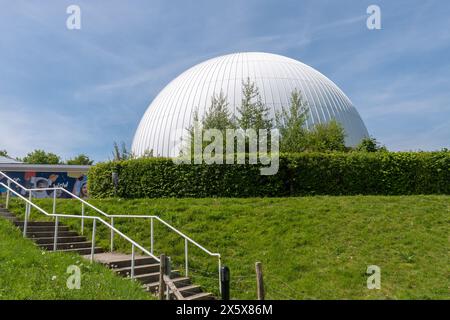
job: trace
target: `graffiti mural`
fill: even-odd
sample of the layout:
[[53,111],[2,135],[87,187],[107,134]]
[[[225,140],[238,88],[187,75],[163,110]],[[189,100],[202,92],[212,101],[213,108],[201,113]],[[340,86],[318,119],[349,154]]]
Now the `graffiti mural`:
[[[27,189],[41,189],[59,187],[63,188],[71,192],[81,198],[88,198],[87,181],[87,177],[85,173],[61,172],[54,173],[52,172],[38,172],[28,171],[26,172],[7,172],[6,174]],[[32,192],[33,198],[53,198],[55,190],[36,190]],[[70,195],[59,190],[56,190],[56,198],[70,198]],[[26,192],[13,184],[10,185],[14,190],[22,195],[27,196]],[[7,183],[6,178],[0,177],[0,182]],[[7,191],[0,185],[0,193],[4,193]]]

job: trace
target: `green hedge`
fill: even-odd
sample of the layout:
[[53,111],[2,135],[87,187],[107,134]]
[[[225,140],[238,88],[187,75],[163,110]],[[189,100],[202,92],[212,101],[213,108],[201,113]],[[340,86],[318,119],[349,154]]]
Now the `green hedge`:
[[[171,159],[161,158],[140,159],[117,162],[100,163],[90,169],[88,181],[91,196],[99,198],[116,196],[126,198],[161,197],[248,197],[296,196],[320,194],[337,195],[372,194],[398,195],[419,194],[450,194],[450,152],[381,152],[377,153],[351,152],[349,153],[306,153],[281,155],[279,172],[273,176],[262,176],[257,165],[203,165],[174,164]],[[113,170],[119,174],[118,188],[115,192],[111,178]]]

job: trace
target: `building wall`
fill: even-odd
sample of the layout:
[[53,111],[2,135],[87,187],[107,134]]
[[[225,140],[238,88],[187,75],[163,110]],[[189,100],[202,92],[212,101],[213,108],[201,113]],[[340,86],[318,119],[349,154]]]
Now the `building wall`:
[[[7,164],[0,164],[0,170],[20,184],[27,188],[44,188],[61,187],[71,192],[80,197],[84,198],[88,197],[87,184],[87,173],[89,166],[47,165]],[[52,198],[54,195],[53,191],[33,191],[33,198]],[[57,190],[56,196],[59,198],[69,198],[69,195]],[[25,196],[25,192],[13,184],[10,185],[19,193]],[[7,183],[7,179],[0,175],[0,182]],[[0,186],[0,193],[5,193],[6,191],[4,187]]]

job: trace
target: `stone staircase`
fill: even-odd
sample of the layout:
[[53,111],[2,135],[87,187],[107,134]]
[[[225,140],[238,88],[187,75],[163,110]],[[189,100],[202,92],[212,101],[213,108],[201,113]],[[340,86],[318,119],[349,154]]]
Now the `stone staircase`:
[[[160,264],[153,258],[146,256],[141,256],[135,255],[135,269],[134,271],[135,279],[141,282],[143,289],[150,293],[157,294],[159,287]],[[69,227],[59,223],[58,226],[57,251],[64,252],[74,252],[80,254],[86,258],[90,258],[92,243],[76,232],[69,229]],[[131,273],[131,255],[113,252],[105,252],[101,247],[96,247],[94,257],[95,261],[103,264],[107,267],[112,269],[118,276],[129,277]],[[54,242],[54,232],[55,226],[54,222],[32,221],[27,222],[27,232],[26,236],[35,242],[40,248],[51,251],[53,250]],[[170,276],[177,289],[186,300],[210,300],[215,298],[211,293],[203,292],[200,286],[192,284],[190,278],[181,276],[178,271],[173,270]],[[19,219],[0,204],[0,217],[8,220],[23,231],[24,222]],[[170,298],[174,299],[173,293]]]

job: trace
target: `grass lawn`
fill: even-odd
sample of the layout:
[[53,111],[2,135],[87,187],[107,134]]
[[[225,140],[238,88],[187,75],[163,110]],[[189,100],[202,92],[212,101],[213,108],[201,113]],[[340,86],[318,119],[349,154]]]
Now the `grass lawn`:
[[[293,198],[258,198],[236,199],[224,198],[202,199],[147,199],[129,200],[117,199],[91,200],[92,203],[111,214],[156,214],[190,236],[211,251],[222,253],[223,263],[231,269],[231,297],[254,299],[256,295],[254,265],[256,261],[262,261],[268,298],[273,299],[449,299],[449,245],[450,223],[450,196],[317,196]],[[195,281],[214,291],[217,286],[216,261],[190,246],[190,263]],[[172,257],[175,265],[183,269],[184,240],[155,223],[155,242],[157,254],[164,252]],[[115,222],[116,226],[128,235],[150,247],[150,221],[122,219]],[[366,283],[368,276],[365,271],[370,264],[381,267],[381,290],[368,290]],[[81,214],[80,204],[72,200],[59,200],[57,206],[58,213]],[[109,233],[105,228],[99,227],[100,244],[107,248],[109,243]],[[116,246],[123,251],[130,251],[130,246],[116,237]],[[24,207],[15,201],[12,207],[17,213],[23,213]],[[38,200],[44,207],[51,211],[51,200]],[[66,221],[70,224],[79,229],[79,222]],[[43,215],[32,213],[33,218]]]
[[[151,299],[150,295],[142,291],[138,284],[127,279],[115,276],[113,272],[98,264],[91,264],[76,254],[56,253],[42,251],[34,245],[32,241],[23,238],[19,230],[6,220],[0,219],[0,299],[133,299]],[[81,271],[81,284],[80,289],[67,289],[66,282],[70,275],[66,272],[69,265],[77,265]]]

